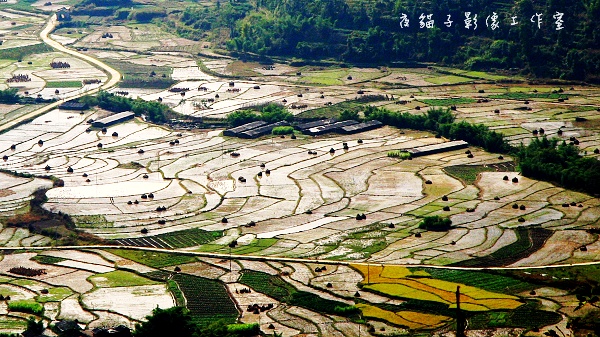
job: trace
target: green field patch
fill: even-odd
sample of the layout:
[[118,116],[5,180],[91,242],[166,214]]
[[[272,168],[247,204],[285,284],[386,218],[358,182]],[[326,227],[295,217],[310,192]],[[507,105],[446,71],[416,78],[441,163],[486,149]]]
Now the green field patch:
[[438,211],[442,209],[442,206],[426,205],[425,206],[418,208],[407,213],[407,214],[414,215],[419,217],[422,216]]
[[46,82],[45,88],[78,88],[82,87],[82,82],[80,81],[54,81],[52,82]]
[[51,302],[58,302],[72,295],[73,293],[69,288],[65,287],[55,287],[48,289],[48,294],[42,294],[35,297],[35,300],[40,303]]
[[430,274],[432,278],[459,283],[483,289],[494,292],[509,294],[513,294],[534,289],[536,285],[510,277],[484,272],[460,270],[426,268],[417,270],[421,271],[425,271]]
[[8,310],[11,311],[27,313],[33,314],[38,316],[42,315],[44,311],[44,307],[39,303],[33,300],[20,300],[16,301],[8,301]]
[[474,103],[476,102],[476,100],[471,98],[466,98],[463,97],[459,98],[437,99],[420,99],[419,101],[431,106],[443,106],[462,105]]
[[195,321],[202,323],[211,323],[217,320],[223,320],[230,324],[235,322],[239,314],[235,305],[224,286],[221,282],[215,280],[184,274],[174,274],[172,280],[176,282],[186,299],[187,307]]
[[298,290],[293,286],[284,281],[281,277],[261,272],[248,270],[244,270],[239,282],[248,286],[259,292],[274,298],[279,301],[298,306],[321,313],[336,314],[340,314],[339,308],[336,312],[336,307],[347,307],[345,303],[325,299],[315,294]]
[[176,265],[194,262],[198,260],[195,257],[191,256],[173,253],[152,252],[124,249],[107,249],[108,252],[133,261],[156,268],[161,268]]
[[452,166],[444,167],[443,170],[450,175],[462,181],[468,185],[472,185],[476,180],[479,173],[484,172],[492,172],[496,170],[490,166],[486,167],[482,165],[456,165]]
[[67,259],[59,257],[50,256],[44,255],[37,255],[31,258],[31,260],[33,260],[43,264],[55,264],[64,261],[68,260]]
[[302,81],[314,84],[331,85],[339,85],[343,84],[343,78],[347,77],[348,71],[346,70],[328,70],[326,71],[312,72],[304,73],[302,76]]
[[97,287],[103,288],[112,287],[123,287],[136,286],[149,285],[160,284],[160,283],[127,271],[117,270],[111,272],[93,275],[87,279]]
[[440,85],[447,84],[451,84],[464,83],[473,81],[473,80],[465,77],[454,75],[443,75],[445,76],[432,77],[423,79],[427,82],[434,84]]
[[28,288],[28,287],[37,286],[41,286],[39,285],[43,284],[35,280],[27,279],[22,279],[20,278],[18,279],[13,280],[9,283],[16,285]]

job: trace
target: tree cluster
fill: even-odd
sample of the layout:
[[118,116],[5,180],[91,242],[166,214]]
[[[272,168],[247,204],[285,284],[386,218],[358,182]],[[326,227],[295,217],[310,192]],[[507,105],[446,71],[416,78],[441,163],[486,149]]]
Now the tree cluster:
[[131,111],[135,113],[136,116],[145,115],[151,122],[158,123],[162,123],[167,121],[166,114],[172,111],[167,106],[155,101],[145,101],[140,98],[134,100],[134,99],[129,98],[102,91],[96,97],[87,96],[79,100],[85,104],[86,103],[90,106],[98,106],[104,109],[115,112]]
[[189,337],[231,337],[254,336],[259,334],[259,324],[240,324],[228,325],[220,321],[216,321],[209,325],[200,325],[194,322],[193,318],[187,309],[182,307],[174,307],[166,309],[157,308],[153,310],[152,315],[146,317],[148,321],[137,324],[133,334],[134,337],[162,337],[166,336]]
[[283,106],[276,104],[268,104],[260,109],[260,113],[255,110],[238,110],[228,115],[226,120],[229,125],[233,127],[260,120],[270,123],[275,123],[281,121],[293,121],[293,115]]
[[568,144],[564,141],[559,144],[559,139],[552,139],[544,138],[534,138],[528,146],[521,146],[517,149],[516,153],[519,163],[519,167],[523,175],[529,177],[541,180],[548,181],[570,188],[583,191],[594,194],[600,192],[600,161],[594,158],[587,158],[579,155],[579,149],[572,144]]

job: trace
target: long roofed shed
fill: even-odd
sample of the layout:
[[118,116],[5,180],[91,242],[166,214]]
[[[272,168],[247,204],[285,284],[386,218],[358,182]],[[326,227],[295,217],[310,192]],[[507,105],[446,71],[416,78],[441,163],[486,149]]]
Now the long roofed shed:
[[239,134],[239,137],[244,138],[257,138],[264,135],[270,134],[275,127],[282,126],[289,126],[290,124],[286,121],[281,121],[271,124],[267,125],[247,131],[243,132]]
[[222,131],[224,136],[239,137],[240,133],[252,130],[253,129],[267,125],[269,123],[262,121],[255,121],[246,124]]
[[130,111],[126,111],[124,112],[117,113],[101,119],[93,122],[91,126],[98,127],[105,127],[125,121],[134,118],[135,114]]

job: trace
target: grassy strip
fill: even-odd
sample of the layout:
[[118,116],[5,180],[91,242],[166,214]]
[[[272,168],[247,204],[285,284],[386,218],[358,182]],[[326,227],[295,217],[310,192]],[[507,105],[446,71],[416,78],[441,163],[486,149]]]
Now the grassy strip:
[[108,252],[133,261],[156,268],[161,268],[181,264],[189,263],[197,261],[195,257],[173,253],[149,252],[136,250],[122,249],[107,249]]
[[175,299],[177,307],[178,306],[185,306],[185,298],[182,291],[180,289],[176,282],[172,280],[167,280],[167,283],[168,289],[173,295]]
[[57,81],[53,82],[47,82],[45,86],[47,88],[81,88],[82,86],[82,82],[80,81]]

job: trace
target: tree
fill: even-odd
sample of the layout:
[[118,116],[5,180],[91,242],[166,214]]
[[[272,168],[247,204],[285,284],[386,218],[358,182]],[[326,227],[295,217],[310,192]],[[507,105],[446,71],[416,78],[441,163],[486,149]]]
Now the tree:
[[255,112],[251,110],[239,110],[231,113],[226,118],[228,125],[234,127],[249,123],[258,120],[259,116]]
[[359,120],[359,115],[357,111],[347,110],[349,109],[344,109],[340,114],[340,119],[341,121],[348,120]]
[[192,321],[192,318],[187,309],[183,307],[174,307],[167,309],[162,309],[157,307],[152,311],[152,315],[146,316],[147,321],[136,325],[133,335],[135,337],[162,337],[166,336],[189,337],[195,336],[194,335],[196,328]]
[[276,104],[267,104],[262,110],[260,115],[260,119],[268,123],[273,123],[281,121],[293,121],[293,115],[289,112],[288,112],[286,108],[280,105]]
[[17,95],[18,89],[16,88],[9,88],[4,90],[0,90],[0,103],[9,104],[11,104],[19,102],[20,97],[19,99],[18,93]]

